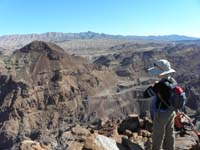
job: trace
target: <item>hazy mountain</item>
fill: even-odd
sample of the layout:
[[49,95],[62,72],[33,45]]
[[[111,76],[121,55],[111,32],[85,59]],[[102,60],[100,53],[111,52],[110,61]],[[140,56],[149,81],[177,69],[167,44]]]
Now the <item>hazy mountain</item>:
[[185,40],[181,41],[176,41],[176,43],[180,43],[189,44],[193,44],[200,45],[200,40]]
[[126,36],[120,35],[112,35],[101,33],[97,33],[89,31],[88,32],[72,33],[53,32],[51,32],[40,34],[26,34],[8,35],[0,36],[0,41],[13,40],[19,40],[20,37],[22,41],[25,40],[42,40],[55,41],[53,42],[60,41],[70,40],[81,39],[96,39],[103,38],[120,39],[139,40],[151,40],[168,41],[172,41],[191,40],[196,40],[200,38],[191,37],[182,35],[172,35],[154,36],[140,36],[130,35]]
[[101,39],[106,39],[125,40],[136,40],[155,41],[174,41],[193,40],[198,40],[198,38],[184,36],[178,35],[155,36],[131,36],[115,35],[111,35],[102,33],[98,33],[87,31],[89,32],[73,33],[67,33],[55,32],[51,32],[40,34],[36,34],[8,35],[0,36],[0,47],[2,47],[6,49],[11,49],[9,50],[20,48],[29,43],[35,40],[38,40],[50,42],[57,42],[55,43],[62,42],[72,40],[83,40],[94,39],[92,40]]
[[171,35],[155,36],[127,36],[128,38],[133,39],[149,40],[156,41],[177,41],[192,40],[198,40],[199,38],[185,36],[183,35],[177,35],[173,34],[175,35]]

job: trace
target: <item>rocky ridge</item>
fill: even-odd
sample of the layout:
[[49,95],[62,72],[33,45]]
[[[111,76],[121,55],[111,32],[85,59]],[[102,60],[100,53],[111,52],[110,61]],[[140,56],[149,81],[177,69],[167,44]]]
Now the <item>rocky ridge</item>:
[[[135,150],[150,150],[151,148],[152,140],[151,142],[152,122],[147,118],[142,118],[144,119],[139,118],[137,114],[131,114],[126,119],[121,122],[106,121],[99,124],[97,128],[94,128],[94,126],[89,126],[85,127],[77,125],[61,133],[58,139],[60,143],[60,147],[57,149],[78,150]],[[188,131],[186,136],[182,137],[176,132],[176,150],[199,150],[199,145],[198,138],[192,131]],[[21,150],[31,149],[40,150],[49,150],[53,149],[50,143],[45,144],[30,140],[25,140],[21,142],[20,147]]]
[[[75,56],[71,56],[65,53],[63,49],[51,43],[47,43],[39,41],[35,41],[24,47],[14,52],[12,56],[6,59],[4,65],[6,72],[2,72],[0,78],[0,96],[1,100],[0,105],[0,134],[1,140],[0,144],[2,149],[14,147],[23,139],[29,138],[33,140],[39,139],[44,142],[47,140],[51,141],[55,140],[59,129],[68,128],[72,124],[83,119],[86,106],[84,102],[85,97],[92,96],[104,87],[108,85],[112,85],[116,83],[115,75],[110,71],[93,66],[95,65],[88,64],[85,59]],[[106,78],[111,78],[108,76],[112,76],[112,80],[106,81]],[[105,74],[99,78],[98,74]]]
[[[126,44],[112,47],[108,50],[112,53],[96,59],[95,64],[90,64],[82,57],[67,54],[63,49],[54,44],[38,41],[34,41],[13,53],[10,57],[6,57],[1,64],[0,89],[0,119],[0,142],[1,148],[18,149],[16,148],[27,149],[33,148],[44,149],[72,149],[75,147],[78,149],[99,149],[99,145],[105,147],[113,145],[113,149],[131,149],[131,147],[142,149],[146,148],[145,145],[149,145],[150,140],[151,128],[143,125],[146,120],[142,117],[148,116],[148,112],[150,100],[143,100],[143,90],[157,79],[148,77],[145,70],[150,66],[152,61],[158,58],[165,58],[170,60],[178,73],[176,77],[182,83],[187,93],[191,91],[189,97],[193,98],[193,102],[189,101],[189,106],[194,109],[198,108],[198,76],[194,76],[199,70],[193,68],[198,68],[199,64],[198,58],[199,46],[191,45],[178,44],[180,45],[151,43],[149,49],[147,44]],[[189,136],[187,145],[192,149],[191,145],[198,145],[197,140]],[[178,146],[185,144],[186,139],[180,138]],[[133,116],[124,117],[131,113],[139,114],[141,118]],[[141,136],[136,141],[132,138],[136,136]],[[118,136],[110,140],[113,134]],[[142,130],[148,131],[146,135]],[[185,72],[189,67],[190,72]],[[190,62],[191,58],[195,61]],[[144,137],[139,135],[145,134]],[[98,141],[99,144],[95,145]]]

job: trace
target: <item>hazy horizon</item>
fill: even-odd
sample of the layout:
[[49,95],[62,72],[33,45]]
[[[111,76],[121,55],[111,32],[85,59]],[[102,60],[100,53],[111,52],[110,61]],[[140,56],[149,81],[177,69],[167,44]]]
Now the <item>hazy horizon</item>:
[[128,34],[130,35],[120,34],[111,34],[103,32],[101,33],[93,31],[89,31],[77,32],[57,32],[52,31],[48,32],[34,33],[23,33],[11,34],[7,34],[1,35],[0,33],[0,37],[3,36],[12,36],[29,35],[33,34],[38,35],[50,33],[58,33],[69,34],[73,34],[84,33],[91,32],[99,34],[104,34],[118,36],[116,35],[123,36],[142,36],[140,37],[145,36],[143,37],[152,36],[183,36],[196,38],[200,38],[200,37],[197,37],[188,35],[172,34],[158,35],[160,34],[156,35],[134,35]]

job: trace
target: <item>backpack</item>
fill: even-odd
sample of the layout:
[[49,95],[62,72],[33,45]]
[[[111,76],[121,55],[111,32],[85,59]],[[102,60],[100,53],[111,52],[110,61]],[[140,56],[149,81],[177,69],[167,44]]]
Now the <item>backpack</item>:
[[[187,100],[186,97],[185,93],[181,87],[177,84],[175,80],[164,79],[160,81],[153,86],[148,87],[145,91],[144,94],[144,98],[146,98],[153,97],[153,98],[150,105],[150,111],[151,117],[153,120],[154,112],[161,111],[159,112],[164,112],[167,110],[165,109],[158,109],[156,106],[156,105],[158,102],[158,101],[163,103],[167,109],[171,108],[175,110],[181,110],[183,109],[185,105]],[[161,95],[167,94],[167,100],[163,98],[162,97]],[[165,90],[163,91],[161,89],[161,87],[165,87]],[[164,94],[162,93],[158,94],[159,91],[162,92],[164,92]],[[168,92],[165,91],[167,90]],[[159,99],[161,100],[158,100]]]
[[161,97],[159,93],[157,94],[159,98],[162,102],[163,103],[169,108],[170,107],[174,109],[175,110],[182,110],[184,107],[186,103],[187,99],[184,91],[183,90],[178,84],[171,81],[167,79],[163,79],[165,80],[161,80],[160,83],[163,84],[169,88],[170,93],[169,98],[167,102]]

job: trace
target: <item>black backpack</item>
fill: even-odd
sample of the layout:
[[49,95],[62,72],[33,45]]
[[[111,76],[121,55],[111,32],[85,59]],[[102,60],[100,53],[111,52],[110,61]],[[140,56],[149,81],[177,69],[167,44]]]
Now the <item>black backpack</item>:
[[[185,106],[187,99],[184,91],[183,90],[177,83],[167,79],[164,79],[162,80],[158,83],[156,84],[162,84],[161,88],[162,87],[166,89],[164,90],[166,91],[158,90],[156,94],[162,103],[169,108],[170,107],[176,110],[179,109],[179,110],[183,109],[184,105]],[[166,93],[168,94],[167,99],[163,97],[167,94]]]

